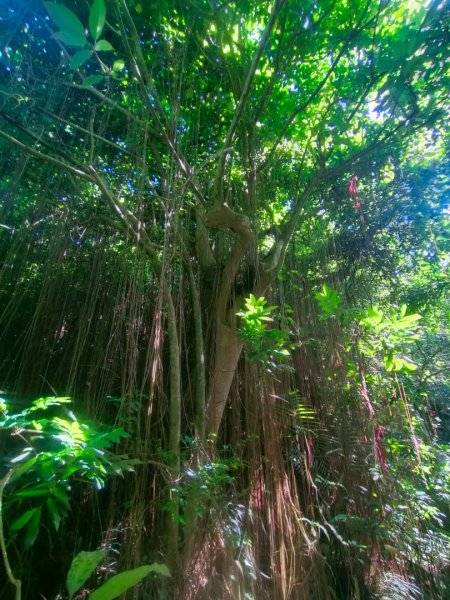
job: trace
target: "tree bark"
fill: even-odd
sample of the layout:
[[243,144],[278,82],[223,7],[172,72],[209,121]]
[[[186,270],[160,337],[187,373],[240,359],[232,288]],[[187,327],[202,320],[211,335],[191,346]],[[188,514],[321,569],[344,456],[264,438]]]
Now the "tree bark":
[[217,436],[232,383],[237,367],[243,344],[239,339],[236,330],[230,326],[223,323],[219,322],[216,329],[216,352],[214,368],[207,403],[207,432],[211,435]]

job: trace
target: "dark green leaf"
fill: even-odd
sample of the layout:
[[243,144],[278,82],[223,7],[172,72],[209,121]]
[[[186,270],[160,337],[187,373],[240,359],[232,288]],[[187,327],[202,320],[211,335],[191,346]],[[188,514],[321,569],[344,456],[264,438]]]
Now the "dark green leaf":
[[25,512],[17,519],[11,524],[10,528],[10,533],[16,533],[26,525],[30,521],[33,516],[39,509],[36,507]]
[[106,9],[104,0],[95,0],[91,8],[89,18],[89,30],[93,38],[96,40],[99,38],[103,31],[105,23],[106,13]]
[[69,67],[74,70],[78,69],[81,66],[90,58],[92,54],[92,50],[81,50],[76,53],[72,58],[69,63]]
[[99,83],[103,80],[103,76],[101,75],[90,75],[84,79],[82,86],[87,87],[95,85]]
[[112,600],[120,595],[135,585],[150,573],[156,573],[167,577],[170,576],[170,572],[168,568],[165,564],[159,564],[155,563],[150,565],[145,565],[138,568],[120,573],[112,577],[104,584],[90,595],[90,600]]
[[69,600],[77,592],[90,576],[99,564],[104,558],[107,553],[103,550],[98,550],[96,551],[88,552],[82,551],[76,555],[72,561],[67,577],[67,587],[69,594]]
[[10,479],[10,482],[12,482],[19,478],[31,468],[32,468],[36,461],[36,457],[32,457],[27,461],[19,466],[14,468],[14,470],[13,474]]
[[61,41],[65,44],[69,46],[82,47],[86,45],[87,41],[84,35],[82,36],[74,32],[61,30],[61,31],[54,33],[53,37]]
[[29,549],[34,543],[39,533],[40,524],[41,520],[41,514],[42,512],[39,506],[34,514],[28,524],[27,529],[25,534],[24,545],[25,549]]
[[56,503],[52,498],[48,498],[46,502],[47,507],[50,518],[54,527],[57,532],[60,526],[61,518],[61,514],[58,507]]
[[35,489],[32,488],[28,489],[20,490],[14,493],[14,497],[25,498],[40,497],[48,494],[48,489],[36,488]]
[[57,501],[62,505],[68,509],[70,504],[68,495],[65,490],[60,487],[55,487],[52,491]]
[[44,2],[45,7],[51,18],[60,29],[60,30],[73,33],[81,37],[85,37],[84,32],[84,27],[76,15],[64,5],[53,2]]

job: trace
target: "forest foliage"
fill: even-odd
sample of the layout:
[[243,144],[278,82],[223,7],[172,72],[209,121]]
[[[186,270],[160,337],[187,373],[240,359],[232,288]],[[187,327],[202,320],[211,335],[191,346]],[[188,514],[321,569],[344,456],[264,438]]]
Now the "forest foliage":
[[32,598],[113,598],[129,590],[130,598],[444,599],[450,591],[450,458],[449,357],[450,176],[449,165],[450,6],[448,0],[162,0],[156,3],[133,0],[13,0],[0,4],[0,424],[2,452],[0,492],[0,540],[6,577],[1,597]]

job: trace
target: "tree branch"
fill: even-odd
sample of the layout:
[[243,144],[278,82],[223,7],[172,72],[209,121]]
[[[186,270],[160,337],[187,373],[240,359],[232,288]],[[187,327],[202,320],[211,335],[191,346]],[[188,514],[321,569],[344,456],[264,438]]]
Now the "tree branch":
[[248,249],[254,238],[250,220],[246,215],[242,215],[230,209],[228,205],[225,203],[210,210],[205,217],[205,226],[220,229],[230,229],[239,235],[232,249],[231,254],[223,270],[219,292],[216,305],[218,318],[224,322],[226,322],[228,301],[241,260]]
[[63,161],[48,155],[42,153],[27,145],[0,129],[0,136],[12,144],[19,148],[24,152],[60,168],[79,177],[92,182],[93,180],[92,176],[84,171],[73,166]]
[[[234,114],[233,119],[228,130],[224,145],[225,150],[230,147],[244,111],[251,90],[251,86],[260,60],[265,49],[277,18],[286,0],[275,0],[271,12],[268,22],[262,36],[256,52],[253,58],[244,84],[239,102]],[[226,160],[229,152],[227,149],[220,157],[217,168],[214,185],[214,203],[219,204],[223,203],[223,181],[225,170]]]
[[306,109],[319,95],[329,79],[337,67],[342,57],[348,48],[351,42],[358,33],[366,27],[367,27],[368,23],[361,26],[362,22],[371,3],[371,0],[369,0],[365,7],[361,16],[357,24],[345,42],[335,58],[325,76],[312,93],[306,100],[292,111],[282,128],[279,135],[265,160],[259,165],[257,170],[260,171],[264,169],[270,161],[277,148],[284,138],[288,129],[296,117]]

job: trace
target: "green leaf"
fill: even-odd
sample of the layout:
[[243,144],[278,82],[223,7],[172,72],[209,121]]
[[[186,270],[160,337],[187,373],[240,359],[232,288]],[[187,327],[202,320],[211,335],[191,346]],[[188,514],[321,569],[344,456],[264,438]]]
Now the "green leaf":
[[156,573],[168,577],[170,576],[170,572],[168,568],[165,564],[159,564],[155,563],[150,565],[144,565],[135,569],[120,573],[112,577],[104,584],[89,596],[89,600],[112,600],[120,595],[135,585],[150,573]]
[[70,31],[66,31],[62,30],[53,34],[54,38],[61,41],[65,44],[69,46],[79,47],[83,47],[86,45],[87,41],[83,33],[83,36],[81,36],[76,33]]
[[87,87],[95,85],[99,83],[103,80],[103,76],[101,75],[89,75],[89,76],[85,78],[83,82],[82,87]]
[[381,323],[383,319],[383,312],[376,307],[371,307],[367,310],[367,314],[362,318],[360,319],[360,323],[375,327]]
[[393,371],[396,372],[400,372],[403,367],[403,361],[401,358],[395,357],[394,356],[393,363]]
[[90,10],[89,21],[89,30],[93,38],[96,40],[99,38],[103,31],[105,23],[106,15],[106,9],[104,0],[95,0]]
[[408,359],[407,358],[403,358],[402,360],[403,364],[402,366],[407,370],[411,371],[415,371],[418,369],[418,365],[414,363]]
[[102,51],[106,52],[115,50],[114,49],[113,47],[107,40],[103,39],[98,41],[95,45],[95,50],[98,51]]
[[12,523],[9,529],[11,534],[15,533],[19,531],[30,521],[33,516],[39,509],[36,507],[29,510],[24,513],[17,519]]
[[28,457],[33,450],[32,448],[25,448],[19,455],[10,460],[10,463],[13,464],[19,463],[23,461],[23,459]]
[[88,552],[82,551],[77,554],[72,561],[67,577],[66,583],[69,594],[69,599],[71,600],[74,595],[86,581],[104,558],[107,553],[103,550],[98,550],[96,551]]
[[32,488],[28,489],[20,490],[14,493],[14,496],[20,498],[25,498],[40,497],[44,496],[48,494],[48,490],[47,488],[43,489],[35,489]]
[[25,549],[29,549],[34,543],[39,533],[40,524],[41,520],[41,516],[42,512],[39,506],[34,514],[28,524],[26,532],[24,541],[24,545]]
[[62,404],[69,404],[72,402],[71,398],[66,396],[67,397],[51,397],[39,398],[33,402],[33,410],[38,409],[46,410],[50,407],[55,406],[59,406]]
[[387,354],[389,355],[385,355],[383,359],[384,365],[387,372],[391,372],[393,370],[394,366],[394,358],[392,354]]
[[420,314],[415,314],[411,315],[405,316],[399,320],[393,323],[391,327],[392,330],[400,330],[407,329],[412,327],[414,328],[418,325],[418,321],[422,318]]
[[46,502],[48,512],[52,523],[56,531],[58,532],[61,521],[61,514],[58,507],[56,503],[52,498],[48,498]]
[[341,299],[338,293],[330,288],[325,284],[322,285],[322,291],[315,293],[315,297],[319,305],[323,312],[327,314],[332,315],[337,313],[341,303]]
[[125,66],[124,60],[123,59],[119,59],[115,61],[113,65],[113,71],[117,72],[118,71],[123,70]]
[[10,479],[10,483],[14,481],[20,477],[30,469],[32,468],[36,461],[36,457],[33,457],[18,467],[14,468],[14,470],[13,474]]
[[90,50],[83,50],[76,52],[69,63],[69,67],[74,70],[75,70],[82,66],[92,55],[92,51]]
[[69,508],[70,504],[69,497],[65,490],[63,488],[59,487],[55,487],[52,491],[57,501],[62,505],[67,508]]
[[64,5],[53,2],[44,2],[45,7],[51,18],[60,29],[65,32],[69,32],[80,37],[85,38],[84,27],[76,15]]

